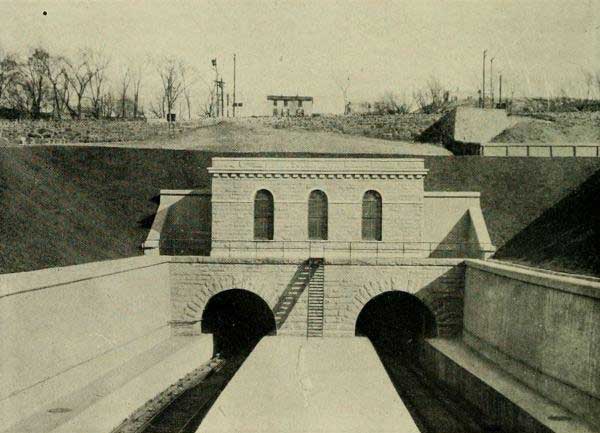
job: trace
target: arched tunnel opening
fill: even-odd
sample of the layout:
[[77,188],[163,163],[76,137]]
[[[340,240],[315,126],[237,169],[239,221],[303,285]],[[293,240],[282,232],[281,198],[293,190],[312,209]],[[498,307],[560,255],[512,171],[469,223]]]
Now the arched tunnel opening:
[[398,291],[382,293],[368,301],[361,311],[356,322],[355,335],[368,337],[378,352],[392,355],[413,356],[418,352],[422,339],[436,336],[436,324],[434,316],[426,305],[414,295]]
[[452,390],[434,376],[430,376],[425,367],[429,360],[423,339],[437,336],[437,325],[434,314],[420,299],[411,294],[399,291],[389,291],[376,296],[366,303],[358,316],[355,327],[355,335],[369,338],[396,391],[421,432],[434,433],[470,433],[499,432],[497,426],[457,390]]
[[226,358],[241,355],[248,355],[264,335],[276,335],[276,325],[273,313],[265,301],[254,293],[240,289],[230,289],[214,295],[207,304],[202,315],[202,333],[213,333],[213,345],[214,355],[219,355]]

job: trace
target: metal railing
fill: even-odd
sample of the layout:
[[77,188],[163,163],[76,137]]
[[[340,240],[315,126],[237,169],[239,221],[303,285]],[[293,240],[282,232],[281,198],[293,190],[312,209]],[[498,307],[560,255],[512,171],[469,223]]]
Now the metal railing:
[[160,243],[161,254],[178,255],[209,255],[211,250],[221,257],[275,258],[322,257],[331,257],[353,259],[367,258],[372,259],[399,257],[461,258],[477,257],[480,252],[493,249],[493,245],[483,245],[477,242],[389,242],[367,241],[331,241],[311,240],[307,241],[227,240],[171,239],[162,239]]

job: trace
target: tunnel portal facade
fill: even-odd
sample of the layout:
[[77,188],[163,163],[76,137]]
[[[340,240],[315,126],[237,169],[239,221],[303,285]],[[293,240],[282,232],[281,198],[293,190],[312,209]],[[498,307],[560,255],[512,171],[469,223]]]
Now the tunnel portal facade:
[[[459,335],[462,328],[464,270],[460,260],[452,259],[421,259],[376,265],[367,263],[355,264],[328,262],[323,266],[323,300],[321,306],[323,336],[355,336],[358,317],[369,301],[384,293],[399,292],[410,294],[430,311],[435,323],[434,335],[445,336]],[[309,282],[303,280],[303,270],[307,265],[294,262],[253,263],[248,261],[219,261],[209,258],[173,257],[170,270],[172,305],[172,324],[174,332],[179,335],[188,335],[211,331],[211,325],[203,322],[207,307],[215,295],[235,289],[253,293],[268,306],[274,316],[277,335],[307,335],[311,326],[309,311],[311,307]]]
[[[425,191],[426,170],[423,158],[226,158],[214,157],[209,171],[211,178],[211,239],[210,256],[173,256],[171,267],[172,301],[172,324],[177,333],[198,333],[203,329],[208,332],[203,314],[212,297],[223,291],[241,290],[255,294],[271,309],[278,335],[353,336],[360,312],[371,299],[386,292],[404,292],[418,299],[434,319],[436,336],[457,335],[461,330],[463,289],[462,261],[468,257],[487,257],[493,249],[481,211],[479,193],[466,191],[447,192]],[[151,233],[159,233],[166,218],[156,219]],[[189,200],[171,200],[174,206],[184,206]],[[163,214],[173,211],[166,205]]]

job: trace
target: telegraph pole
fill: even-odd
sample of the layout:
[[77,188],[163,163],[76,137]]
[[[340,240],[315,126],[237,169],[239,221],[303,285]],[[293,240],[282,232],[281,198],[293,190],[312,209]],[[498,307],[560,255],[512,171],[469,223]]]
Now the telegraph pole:
[[492,57],[490,60],[490,92],[491,104],[491,108],[494,108],[494,96],[493,77],[493,62],[495,58],[496,57]]
[[499,104],[502,104],[502,74],[500,74],[499,77]]
[[213,59],[212,60],[212,65],[215,70],[215,95],[216,117],[219,117],[219,105],[220,101],[219,96],[219,79],[218,72],[217,59],[215,58]]
[[485,88],[486,84],[485,79],[486,59],[487,50],[484,50],[483,53],[483,73],[482,92],[482,108],[485,108]]
[[221,80],[219,81],[220,89],[220,95],[221,113],[221,117],[224,117],[225,115],[224,104],[224,82],[221,77]]
[[236,113],[236,55],[234,52],[233,59],[233,116],[235,119]]

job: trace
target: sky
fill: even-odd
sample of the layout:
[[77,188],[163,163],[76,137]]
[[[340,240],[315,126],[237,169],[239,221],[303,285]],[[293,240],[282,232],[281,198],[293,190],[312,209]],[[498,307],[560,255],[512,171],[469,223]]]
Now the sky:
[[270,107],[266,101],[266,94],[309,95],[315,97],[314,110],[322,113],[343,111],[343,98],[338,82],[348,82],[348,98],[353,101],[374,100],[389,91],[409,98],[433,76],[453,93],[475,96],[481,86],[482,50],[488,49],[488,59],[494,56],[494,78],[502,72],[505,94],[536,96],[558,95],[562,90],[573,96],[586,96],[583,71],[600,72],[600,0],[426,0],[396,1],[374,0],[351,1],[327,0],[313,1],[237,0],[199,1],[131,0],[125,1],[29,0],[0,0],[0,45],[4,50],[26,53],[34,46],[44,46],[54,53],[69,54],[86,47],[101,50],[110,57],[114,75],[132,62],[145,63],[148,76],[144,88],[145,102],[149,101],[158,86],[156,69],[150,60],[168,56],[179,57],[194,68],[197,81],[194,98],[206,98],[206,85],[215,78],[210,62],[215,57],[231,93],[233,54],[237,54],[237,100],[244,103],[243,114],[267,114]]

